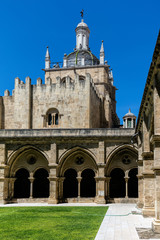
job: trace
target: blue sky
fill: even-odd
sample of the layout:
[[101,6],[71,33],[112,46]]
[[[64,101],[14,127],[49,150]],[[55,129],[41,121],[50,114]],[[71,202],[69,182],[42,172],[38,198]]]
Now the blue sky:
[[30,0],[26,1],[18,0],[6,1],[1,2],[0,9],[0,27],[1,31],[0,46],[0,95],[4,95],[4,90],[8,89],[12,92],[14,88],[14,80],[17,76],[24,81],[26,76],[30,76],[32,80],[32,84],[35,84],[37,78],[40,77],[44,80],[44,72],[41,70],[44,66],[46,47],[48,44],[52,62],[62,61],[64,53],[68,53],[72,52],[75,46],[75,29],[77,25],[81,20],[80,15],[80,11],[84,8],[84,20],[88,25],[91,31],[89,44],[92,52],[99,58],[101,40],[104,40],[105,58],[113,70],[114,80],[114,85],[118,88],[116,96],[117,102],[117,113],[121,120],[124,114],[128,112],[129,106],[134,114],[138,116],[138,113],[147,76],[160,26],[160,16],[159,12],[160,6],[160,0],[139,0],[130,1],[126,0],[86,1],[52,1],[54,0],[38,1]]

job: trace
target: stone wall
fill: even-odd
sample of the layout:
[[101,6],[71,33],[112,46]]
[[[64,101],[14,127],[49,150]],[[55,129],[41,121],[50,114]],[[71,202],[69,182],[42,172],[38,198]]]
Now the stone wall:
[[[42,79],[37,79],[37,85],[31,85],[31,81],[29,77],[26,78],[26,82],[24,83],[18,78],[15,79],[15,89],[12,96],[9,96],[9,93],[2,97],[0,103],[0,114],[1,112],[0,124],[1,128],[10,129],[39,129],[48,127],[69,128],[92,128],[100,127],[100,107],[101,101],[99,93],[91,78],[89,74],[86,74],[86,78],[82,80],[77,74],[74,80],[74,82],[68,75],[63,82],[59,76],[56,80],[56,83],[52,84],[52,81],[49,77],[46,81],[46,84],[42,84]],[[58,110],[59,116],[59,124],[55,126],[47,126],[47,111],[54,108]]]

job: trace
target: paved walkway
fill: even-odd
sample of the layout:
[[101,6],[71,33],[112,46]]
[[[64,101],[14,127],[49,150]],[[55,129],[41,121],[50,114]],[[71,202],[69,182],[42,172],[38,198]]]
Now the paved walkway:
[[[131,212],[135,210],[136,212],[135,204],[108,204],[109,208],[106,214],[95,239],[96,240],[139,240],[138,234],[137,233],[136,228],[151,228],[151,225],[153,218],[144,218],[142,215],[138,214],[131,214]],[[160,239],[160,238],[156,238],[156,239]]]

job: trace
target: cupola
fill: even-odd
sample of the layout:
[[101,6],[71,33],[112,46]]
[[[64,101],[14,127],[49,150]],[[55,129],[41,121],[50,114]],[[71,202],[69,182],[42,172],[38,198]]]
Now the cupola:
[[124,115],[123,120],[123,128],[135,128],[136,122],[136,116],[132,113],[131,112],[130,108],[128,113]]

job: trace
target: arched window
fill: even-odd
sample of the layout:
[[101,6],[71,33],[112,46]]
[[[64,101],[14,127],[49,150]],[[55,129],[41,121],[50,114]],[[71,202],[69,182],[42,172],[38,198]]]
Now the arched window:
[[55,108],[51,108],[53,109],[49,109],[46,114],[46,125],[49,127],[53,127],[59,125],[59,113],[57,109]]

